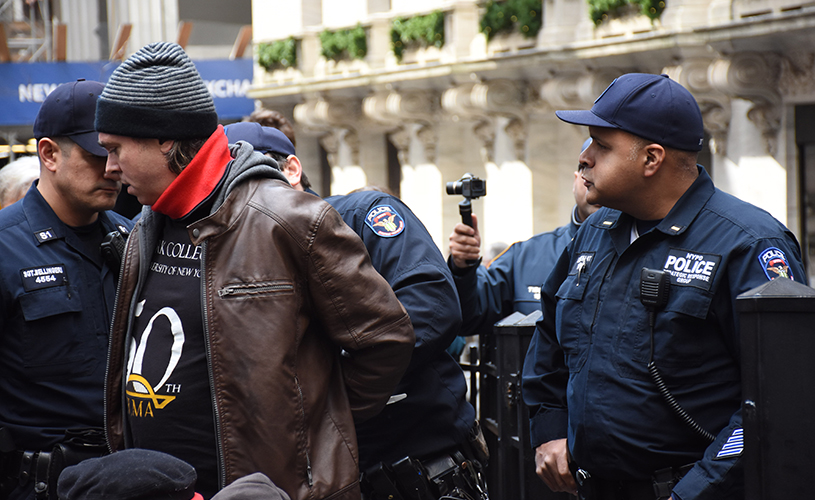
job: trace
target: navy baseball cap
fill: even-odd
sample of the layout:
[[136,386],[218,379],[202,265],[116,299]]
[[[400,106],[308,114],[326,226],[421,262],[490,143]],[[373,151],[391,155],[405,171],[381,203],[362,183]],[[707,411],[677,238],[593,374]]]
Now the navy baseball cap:
[[96,156],[107,157],[107,151],[98,144],[98,134],[94,126],[97,99],[104,88],[103,83],[81,79],[75,82],[65,83],[58,86],[44,100],[36,117],[33,129],[34,137],[38,140],[44,137],[68,137],[86,151]]
[[226,125],[225,132],[229,143],[233,144],[241,140],[245,141],[252,145],[255,150],[264,153],[274,153],[281,154],[287,157],[290,155],[295,155],[295,149],[292,143],[282,132],[275,128],[262,126],[256,122],[240,122]]
[[687,89],[665,75],[630,73],[621,76],[614,80],[596,100],[590,110],[556,110],[557,117],[566,122],[577,125],[614,128],[636,135],[664,146],[686,151],[701,151],[704,134],[702,116],[697,102]]

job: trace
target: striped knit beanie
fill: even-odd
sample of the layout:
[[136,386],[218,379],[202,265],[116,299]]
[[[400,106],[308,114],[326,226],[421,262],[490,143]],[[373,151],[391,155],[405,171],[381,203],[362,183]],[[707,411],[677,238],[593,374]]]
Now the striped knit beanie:
[[125,60],[112,74],[98,100],[95,121],[96,131],[129,137],[152,138],[177,140],[207,138],[217,129],[218,119],[212,98],[193,63],[181,47],[175,43],[157,42],[145,46]]

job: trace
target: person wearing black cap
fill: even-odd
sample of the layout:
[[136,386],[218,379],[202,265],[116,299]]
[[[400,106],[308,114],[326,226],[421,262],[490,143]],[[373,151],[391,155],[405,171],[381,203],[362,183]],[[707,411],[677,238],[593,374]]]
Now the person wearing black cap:
[[88,459],[78,464],[65,468],[58,478],[58,496],[60,500],[202,500],[201,494],[195,492],[197,477],[196,470],[189,464],[171,455],[153,450],[139,449],[128,449],[101,457]]
[[[60,473],[57,487],[59,500],[203,500],[203,496],[196,492],[198,474],[192,465],[169,454],[153,450],[134,448],[124,450],[101,457],[87,459],[79,464],[67,467]],[[258,472],[236,480],[214,496],[212,500],[290,500],[287,494],[263,474]]]
[[[517,311],[527,316],[540,308],[540,289],[563,251],[587,217],[600,208],[586,201],[587,190],[580,175],[582,166],[574,173],[573,192],[575,202],[569,223],[554,230],[538,234],[524,241],[513,243],[488,264],[482,267],[480,249],[481,241],[477,217],[473,215],[473,227],[458,222],[449,238],[450,255],[447,262],[453,274],[461,304],[463,321],[460,336],[479,335],[490,335],[495,322]],[[591,138],[583,142],[581,154],[591,142]]]
[[[423,463],[428,469],[438,471],[432,464],[466,461],[466,466],[452,469],[442,468],[449,490],[435,482],[440,478],[426,477],[428,489],[437,498],[446,491],[452,495],[455,488],[460,488],[471,499],[484,498],[486,488],[480,483],[488,455],[480,429],[475,421],[475,409],[466,399],[467,388],[462,368],[445,350],[459,330],[461,323],[460,309],[450,272],[431,236],[416,215],[398,197],[376,190],[360,190],[348,194],[328,197],[326,201],[335,207],[349,227],[362,238],[375,269],[386,279],[409,314],[417,340],[409,367],[386,408],[378,415],[356,425],[364,497],[373,500],[392,496],[410,497],[410,488],[416,485],[404,483],[405,475],[392,485],[382,479],[393,474],[392,470],[413,472],[414,464]],[[231,142],[246,141],[259,151],[283,154],[295,159],[293,145],[285,135],[277,129],[244,122],[226,126],[226,134]],[[298,171],[282,168],[290,181],[296,184]]]
[[104,259],[100,247],[106,234],[113,232],[127,233],[133,225],[129,220],[111,211],[121,186],[119,172],[105,172],[105,150],[98,145],[94,124],[96,101],[104,86],[98,82],[81,80],[57,86],[44,100],[33,125],[40,165],[40,179],[32,184],[24,198],[0,211],[0,387],[0,498],[33,498],[36,487],[40,498],[55,497],[55,477],[47,477],[53,448],[66,440],[66,434],[96,432],[100,439],[103,422],[103,387],[107,346],[118,268]]
[[253,146],[255,150],[273,158],[293,188],[318,196],[311,188],[299,159],[295,154],[295,149],[292,140],[277,128],[263,126],[257,122],[239,122],[224,126],[225,132],[230,143],[234,143],[238,140],[243,140]]
[[578,492],[585,499],[627,499],[723,500],[744,498],[739,325],[734,303],[737,295],[778,277],[807,282],[795,235],[769,214],[715,188],[705,169],[695,163],[703,144],[703,122],[697,102],[686,89],[664,75],[626,74],[616,79],[595,102],[590,111],[556,111],[558,118],[569,123],[588,126],[593,142],[579,157],[589,202],[603,205],[575,235],[542,289],[543,318],[538,323],[525,360],[522,381],[524,402],[529,406],[532,445],[536,450],[537,472],[552,490]]
[[244,143],[229,146],[223,127],[218,125],[213,101],[192,61],[178,44],[159,42],[144,46],[115,69],[99,99],[96,120],[100,143],[108,150],[107,172],[120,173],[129,191],[145,206],[128,242],[111,334],[106,400],[107,437],[112,450],[137,447],[167,452],[193,465],[198,473],[197,491],[207,498],[235,480],[250,473],[263,472],[293,499],[359,499],[359,480],[354,421],[372,417],[383,408],[409,362],[414,337],[410,319],[384,279],[375,272],[362,242],[344,223],[335,210],[319,198],[293,189],[273,160]]
[[[276,129],[282,132],[287,139],[291,142],[292,146],[296,148],[296,139],[293,125],[284,115],[277,111],[264,108],[260,108],[252,112],[248,117],[244,117],[243,122],[254,122],[258,123],[262,126]],[[293,176],[288,176],[290,181],[295,188],[319,196],[319,194],[312,190],[312,185],[305,171],[301,168],[294,181],[292,181]],[[279,163],[279,159],[275,158]]]

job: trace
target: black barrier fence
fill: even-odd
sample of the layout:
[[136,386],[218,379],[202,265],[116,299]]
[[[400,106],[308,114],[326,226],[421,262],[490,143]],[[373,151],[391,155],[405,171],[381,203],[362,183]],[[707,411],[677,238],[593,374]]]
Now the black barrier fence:
[[494,334],[481,336],[478,350],[474,347],[469,350],[469,363],[462,363],[462,367],[470,373],[470,401],[479,411],[479,417],[491,455],[486,473],[491,500],[567,500],[575,498],[565,493],[554,493],[536,476],[534,454],[530,444],[528,412],[521,397],[521,379],[523,362],[537,322],[541,315],[539,310],[527,316],[517,312],[494,324]]
[[812,498],[812,470],[815,463],[815,403],[811,385],[815,379],[815,290],[785,278],[778,278],[741,295],[737,298],[741,333],[741,361],[742,365],[745,484],[746,500],[762,500]]

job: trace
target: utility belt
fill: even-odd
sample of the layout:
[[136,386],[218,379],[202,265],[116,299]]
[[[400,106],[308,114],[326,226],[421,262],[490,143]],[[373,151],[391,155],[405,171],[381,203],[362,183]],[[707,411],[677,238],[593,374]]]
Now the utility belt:
[[[64,468],[77,464],[86,459],[103,456],[109,452],[107,447],[102,429],[85,429],[81,430],[68,430],[63,442],[59,443],[50,451],[26,451],[5,449],[0,451],[0,500],[5,500],[14,489],[28,485],[32,486],[38,500],[57,500],[57,482],[60,474]],[[6,431],[0,428],[0,432]]]
[[570,468],[578,485],[578,499],[583,500],[665,500],[670,498],[673,487],[693,468],[694,464],[689,464],[679,467],[661,469],[653,473],[651,481],[614,481],[592,477],[590,473],[572,463]]
[[484,472],[489,455],[480,427],[476,421],[468,440],[457,448],[426,458],[419,459],[406,457],[390,465],[382,463],[364,472],[361,477],[362,500],[437,500],[441,498],[453,500],[489,500]]

